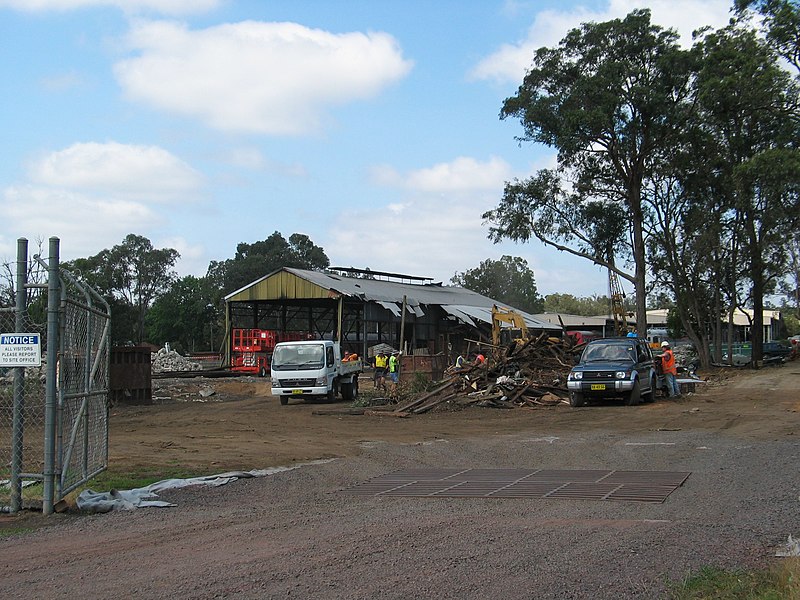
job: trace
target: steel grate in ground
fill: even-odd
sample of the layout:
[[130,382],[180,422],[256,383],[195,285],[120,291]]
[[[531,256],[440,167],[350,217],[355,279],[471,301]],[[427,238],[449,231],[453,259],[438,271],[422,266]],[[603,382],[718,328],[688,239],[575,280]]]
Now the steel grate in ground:
[[580,499],[663,503],[670,494],[684,483],[691,472],[600,470],[508,469],[413,469],[386,474],[348,488],[344,492],[349,494],[367,496],[414,497],[553,498]]

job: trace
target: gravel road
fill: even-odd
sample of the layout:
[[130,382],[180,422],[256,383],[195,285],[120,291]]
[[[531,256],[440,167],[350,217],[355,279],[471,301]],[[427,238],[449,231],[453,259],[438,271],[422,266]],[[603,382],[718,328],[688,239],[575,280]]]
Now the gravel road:
[[[605,431],[555,433],[534,429],[473,439],[438,439],[412,444],[364,440],[359,455],[215,488],[193,488],[160,494],[178,507],[82,517],[60,516],[57,524],[32,533],[0,540],[3,597],[37,598],[102,597],[168,598],[594,598],[664,598],[667,583],[707,565],[729,567],[765,564],[786,541],[789,534],[800,535],[800,502],[797,473],[800,440],[788,434],[765,440],[736,437],[722,431]],[[392,471],[419,467],[608,469],[690,471],[690,478],[661,504],[578,500],[381,498],[343,494],[342,489]]]

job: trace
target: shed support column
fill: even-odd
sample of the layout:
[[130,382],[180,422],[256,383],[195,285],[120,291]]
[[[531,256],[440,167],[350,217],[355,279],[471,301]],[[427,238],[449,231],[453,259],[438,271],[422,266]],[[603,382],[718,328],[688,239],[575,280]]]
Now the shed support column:
[[406,314],[407,306],[407,296],[404,294],[403,299],[401,314],[400,334],[399,343],[399,351],[404,354],[404,331]]
[[360,353],[363,359],[367,357],[368,336],[367,327],[367,323],[366,319],[367,315],[367,306],[366,302],[362,304],[361,314],[362,316],[362,329],[363,333],[362,342],[362,347]]
[[343,297],[344,296],[340,295],[338,301],[337,329],[337,341],[341,347],[342,335],[342,331],[343,309]]

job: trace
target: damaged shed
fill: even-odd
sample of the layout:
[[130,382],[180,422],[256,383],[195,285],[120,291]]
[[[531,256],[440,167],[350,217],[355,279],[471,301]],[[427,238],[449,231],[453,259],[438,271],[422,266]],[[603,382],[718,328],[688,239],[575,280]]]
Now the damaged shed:
[[[490,343],[493,305],[513,308],[467,289],[434,283],[427,278],[357,269],[334,268],[321,272],[286,267],[271,273],[226,296],[226,321],[228,334],[235,328],[262,329],[306,334],[314,338],[340,340],[343,349],[366,357],[371,346],[382,343],[414,355],[445,354],[450,358],[466,349],[467,340]],[[546,331],[560,336],[561,327],[541,320],[514,308],[523,317],[531,333]]]

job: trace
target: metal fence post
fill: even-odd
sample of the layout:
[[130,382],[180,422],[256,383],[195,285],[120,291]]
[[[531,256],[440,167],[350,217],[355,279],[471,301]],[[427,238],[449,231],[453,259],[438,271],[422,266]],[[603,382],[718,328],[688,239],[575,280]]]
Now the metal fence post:
[[49,240],[47,330],[47,364],[45,410],[44,484],[43,489],[43,514],[47,515],[52,514],[54,502],[54,483],[56,460],[55,452],[57,396],[57,368],[59,341],[59,314],[60,296],[59,251],[59,238],[52,236]]
[[[22,484],[20,476],[23,464],[24,421],[24,367],[15,367],[13,378],[13,397],[12,442],[11,491],[10,505],[11,512],[16,513],[22,508]],[[28,240],[20,237],[17,242],[15,317],[15,333],[23,333],[25,329],[27,269],[28,259]]]

